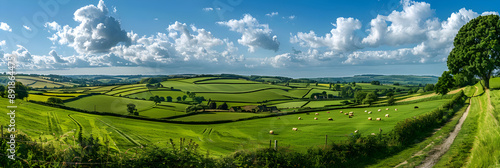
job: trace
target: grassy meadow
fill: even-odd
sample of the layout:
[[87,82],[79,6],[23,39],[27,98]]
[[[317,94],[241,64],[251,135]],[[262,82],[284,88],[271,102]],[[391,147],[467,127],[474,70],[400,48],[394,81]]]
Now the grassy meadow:
[[[109,140],[113,150],[122,152],[142,145],[146,146],[150,145],[167,146],[171,139],[190,138],[199,145],[201,151],[209,151],[214,158],[230,155],[237,151],[250,151],[269,146],[269,140],[278,140],[280,145],[294,151],[304,152],[311,148],[322,147],[325,143],[325,135],[328,135],[328,143],[336,143],[348,139],[357,129],[362,136],[390,132],[397,123],[406,119],[426,114],[450,101],[450,97],[428,99],[418,94],[409,95],[403,94],[397,95],[402,99],[412,97],[419,101],[388,106],[384,103],[371,106],[341,105],[343,99],[319,100],[310,99],[307,95],[324,91],[330,94],[338,93],[323,85],[316,86],[299,83],[301,87],[286,86],[279,84],[271,84],[239,79],[219,79],[211,77],[201,78],[173,79],[161,82],[164,87],[147,87],[143,84],[88,87],[74,88],[82,92],[68,93],[49,88],[44,92],[40,91],[31,93],[29,99],[43,102],[46,97],[63,95],[64,99],[92,93],[99,95],[91,95],[64,103],[63,106],[90,111],[114,113],[124,115],[121,117],[84,113],[22,101],[18,101],[19,109],[23,115],[19,115],[19,130],[33,138],[42,137],[63,147],[75,142],[72,137],[82,133],[83,136]],[[264,112],[255,113],[243,112],[212,111],[200,113],[189,113],[184,110],[193,103],[191,98],[177,102],[176,97],[187,95],[189,91],[205,98],[202,104],[207,104],[209,98],[219,105],[223,102],[227,102],[228,106],[262,105],[274,106],[283,111],[278,113]],[[126,106],[129,102],[135,104],[140,117],[156,119],[159,121],[149,121],[130,117]],[[174,102],[162,102],[156,105],[148,98],[157,95],[163,97],[171,96]],[[368,83],[366,89],[392,88],[387,85],[370,87]],[[0,123],[5,126],[9,118],[0,115]],[[355,113],[352,118],[345,114],[350,112]],[[0,105],[7,106],[6,101],[1,101]],[[227,121],[221,124],[216,121]],[[381,122],[375,119],[381,117]],[[297,132],[291,129],[297,127]],[[308,109],[312,112],[303,112]],[[271,129],[274,133],[270,134]]]

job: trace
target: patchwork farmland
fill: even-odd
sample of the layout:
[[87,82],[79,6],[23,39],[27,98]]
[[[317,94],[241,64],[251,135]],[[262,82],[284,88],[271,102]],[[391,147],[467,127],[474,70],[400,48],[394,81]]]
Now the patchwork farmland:
[[[239,150],[247,150],[269,146],[269,140],[279,140],[281,145],[297,151],[304,151],[312,147],[321,147],[325,142],[325,135],[329,135],[327,140],[334,143],[343,141],[356,132],[363,136],[390,132],[399,121],[429,113],[449,101],[453,96],[447,96],[436,99],[425,100],[426,93],[408,95],[403,91],[414,88],[411,86],[397,86],[401,91],[395,95],[405,99],[410,96],[417,100],[422,97],[423,101],[408,103],[388,105],[382,95],[378,103],[368,106],[345,103],[345,100],[352,100],[339,97],[341,91],[332,90],[326,84],[278,83],[273,84],[239,79],[231,79],[211,77],[169,79],[155,84],[134,84],[110,86],[76,87],[73,93],[65,93],[57,89],[47,89],[43,86],[30,92],[28,98],[29,102],[21,102],[19,111],[27,113],[19,118],[19,122],[30,123],[21,125],[19,129],[29,136],[45,138],[49,141],[56,140],[63,146],[74,140],[70,138],[60,139],[59,136],[91,136],[112,142],[112,150],[122,151],[137,146],[159,145],[164,146],[170,143],[169,139],[190,138],[199,145],[201,150],[208,151],[216,157],[223,157]],[[372,86],[365,84],[357,84],[361,91],[371,92],[376,89],[395,89],[392,85]],[[46,100],[51,97],[62,99],[65,103],[50,107]],[[136,115],[127,111],[127,104],[134,104],[139,115]],[[170,99],[157,102],[150,99],[155,96]],[[324,94],[336,95],[332,98],[310,96]],[[199,105],[194,102],[195,97],[204,97]],[[187,107],[202,106],[194,111],[187,111]],[[6,123],[8,118],[2,117],[0,123]],[[212,103],[217,104],[215,109],[208,107]],[[343,83],[341,87],[355,87]],[[219,108],[224,103],[227,107]],[[274,134],[268,134],[271,129]],[[353,115],[346,115],[351,111]],[[379,117],[381,121],[374,120]],[[385,117],[387,113],[391,117]]]
[[[128,151],[138,148],[163,147],[175,144],[174,140],[185,139],[197,144],[197,148],[200,153],[209,153],[211,158],[232,158],[239,152],[257,152],[273,146],[275,140],[279,141],[279,148],[300,153],[306,153],[312,149],[321,150],[334,144],[344,144],[357,137],[375,138],[404,136],[403,124],[413,120],[432,121],[421,119],[433,115],[444,115],[441,122],[458,120],[455,112],[463,115],[464,107],[459,105],[464,99],[463,93],[469,97],[476,94],[476,86],[468,86],[451,90],[447,96],[437,95],[432,91],[424,90],[423,85],[393,85],[387,84],[375,85],[368,83],[295,83],[277,80],[259,81],[242,78],[216,77],[167,78],[151,83],[137,83],[95,86],[51,87],[53,83],[41,83],[35,88],[30,88],[28,97],[21,101],[17,101],[18,111],[23,111],[23,115],[18,115],[17,122],[22,123],[18,127],[22,134],[40,139],[60,149],[67,149],[88,137],[99,139],[101,144],[108,144],[111,152],[124,154]],[[415,132],[412,144],[427,137],[428,131],[423,133]],[[379,162],[394,165],[398,159],[388,158]],[[498,77],[491,80],[491,87],[498,87]],[[370,102],[366,102],[372,92],[377,98]],[[10,122],[8,117],[0,117],[0,123]],[[413,150],[404,148],[402,155]],[[1,105],[8,106],[7,101],[1,101]],[[367,165],[374,163],[370,161],[362,164]],[[359,95],[363,95],[363,100],[358,99]],[[133,109],[129,110],[132,103]],[[429,142],[423,141],[417,144]]]

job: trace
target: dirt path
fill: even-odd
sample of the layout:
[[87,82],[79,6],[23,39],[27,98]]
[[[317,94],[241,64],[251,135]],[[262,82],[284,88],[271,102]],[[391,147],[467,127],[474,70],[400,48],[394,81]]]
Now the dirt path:
[[[435,93],[430,93],[432,94],[428,94],[419,96],[411,97],[396,101],[396,103],[401,102],[411,101],[416,100],[422,99],[434,96],[435,96],[439,95]],[[457,93],[462,90],[466,88],[464,87],[462,88],[461,88],[448,92],[448,94],[453,94]]]
[[[442,155],[448,151],[451,145],[460,131],[465,120],[466,119],[469,112],[470,106],[471,108],[472,101],[470,102],[466,110],[455,127],[455,128],[446,139],[442,144],[435,147],[430,151],[429,152],[429,156],[427,156],[417,168],[427,168],[432,167],[438,162]],[[476,93],[478,92],[478,88],[476,86]]]
[[451,145],[460,131],[464,122],[467,117],[468,113],[469,113],[470,105],[469,105],[466,110],[465,112],[460,119],[458,124],[456,125],[454,130],[450,134],[448,138],[440,145],[437,146],[429,152],[429,156],[427,156],[421,165],[417,166],[417,168],[426,168],[431,167],[438,162],[441,156],[448,151]]

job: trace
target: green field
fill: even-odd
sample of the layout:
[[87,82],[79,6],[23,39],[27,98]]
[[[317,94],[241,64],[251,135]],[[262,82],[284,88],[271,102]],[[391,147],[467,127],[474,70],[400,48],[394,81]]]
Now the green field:
[[274,105],[278,108],[298,108],[303,107],[301,106],[308,102],[309,101],[298,101],[296,102],[289,102],[277,104]]
[[500,138],[500,123],[499,125],[500,110],[498,110],[498,106],[500,102],[500,90],[489,91],[491,90],[486,90],[483,95],[472,99],[472,104],[474,105],[471,110],[476,112],[480,112],[479,115],[476,136],[474,140],[470,155],[471,158],[466,167],[486,167],[495,165],[495,167],[500,166],[500,151],[496,150],[496,149],[500,148],[500,141],[497,140]]
[[46,102],[48,98],[52,97],[59,98],[62,100],[66,100],[72,98],[82,95],[86,95],[85,94],[77,93],[43,93],[43,95],[33,94],[29,94],[29,95],[28,99],[30,100]]
[[310,101],[305,107],[317,108],[318,107],[323,107],[335,105],[341,105],[342,100],[331,100],[329,101]]
[[51,88],[68,87],[72,87],[76,84],[69,83],[65,83],[52,81],[46,79],[42,77],[28,76],[16,76],[16,81],[18,81],[22,83],[27,86],[34,88]]
[[262,116],[269,115],[269,113],[267,114],[248,113],[228,112],[206,112],[206,113],[194,115],[173,119],[175,121],[197,121],[201,122],[206,121],[210,121],[229,120],[234,120],[242,118],[249,118],[255,116]]
[[290,89],[289,87],[267,84],[229,84],[194,84],[178,81],[165,81],[161,83],[165,87],[172,87],[175,89],[179,89],[185,92],[185,91],[196,92],[194,93],[203,92],[246,92],[264,89],[269,88],[286,89]]
[[[214,78],[193,79],[168,80],[163,82],[165,88],[159,88],[149,91],[138,91],[147,89],[144,84],[92,87],[86,87],[74,90],[84,90],[84,93],[61,93],[53,89],[43,97],[66,95],[76,96],[87,93],[98,92],[110,95],[94,95],[78,99],[64,104],[66,106],[91,111],[117,113],[125,116],[119,117],[88,114],[25,102],[20,107],[19,111],[30,111],[23,115],[19,115],[19,122],[31,122],[25,125],[20,125],[22,131],[33,137],[43,136],[50,140],[56,140],[59,135],[76,135],[80,130],[79,125],[81,125],[84,136],[92,136],[109,139],[113,143],[112,150],[123,151],[141,145],[145,145],[154,143],[161,146],[168,145],[170,138],[175,139],[183,138],[190,139],[199,144],[202,151],[208,150],[216,157],[227,155],[239,150],[251,150],[267,146],[270,140],[279,139],[281,145],[297,151],[305,151],[309,148],[324,145],[324,135],[328,135],[330,141],[336,142],[344,140],[356,130],[365,135],[376,133],[381,129],[388,133],[398,121],[427,113],[449,101],[449,99],[426,99],[417,103],[412,103],[401,105],[378,107],[348,108],[344,106],[338,106],[342,100],[324,100],[310,101],[306,99],[301,99],[304,95],[322,91],[327,87],[292,88],[284,86],[248,82],[237,79],[226,79],[206,80]],[[190,105],[182,103],[192,103],[190,98],[180,104],[176,102],[175,97],[186,95],[186,91],[192,91],[199,95],[217,102],[217,106],[227,101],[228,107],[264,104],[270,106],[275,106],[287,112],[291,112],[303,106],[314,109],[333,105],[337,108],[345,108],[337,110],[323,110],[306,113],[296,113],[284,115],[264,117],[269,115],[279,115],[268,112],[258,113],[226,112],[218,111],[192,114],[187,116],[178,116],[187,114],[184,110]],[[136,105],[140,116],[149,118],[162,119],[177,116],[177,118],[157,122],[128,118],[129,114],[126,109],[129,102]],[[263,117],[261,118],[218,124],[176,124],[168,122],[214,122],[224,120],[232,120],[246,119],[253,117]],[[162,102],[156,106],[153,101],[143,100],[155,95],[164,97],[169,96],[173,97],[174,102]],[[354,117],[350,118],[339,111],[347,112],[354,111]],[[58,140],[60,144],[71,144],[71,139]],[[1,124],[9,120],[3,115],[0,119]],[[130,92],[136,92],[129,95],[120,97],[116,96]],[[183,91],[170,91],[169,86]],[[40,125],[35,129],[29,129],[35,125]],[[368,115],[364,110],[374,112]],[[276,134],[268,134],[271,129]],[[382,118],[382,121],[375,121],[376,118]],[[2,101],[0,105],[5,105],[6,101]],[[31,99],[41,95],[33,95]],[[384,114],[391,114],[388,118]],[[299,128],[293,132],[292,128]],[[329,93],[335,91],[325,90]],[[372,122],[367,118],[372,117]],[[207,105],[207,101],[201,103]],[[418,110],[413,108],[419,106]],[[382,109],[381,113],[376,111]],[[332,117],[333,121],[327,119]],[[201,81],[195,84],[192,82]]]
[[304,97],[306,98],[310,98],[312,94],[316,93],[320,93],[321,94],[322,92],[326,92],[328,94],[326,95],[331,94],[334,96],[338,96],[340,92],[339,91],[335,91],[322,89],[319,89],[315,88],[317,89],[313,89]]
[[184,111],[187,105],[179,104],[180,105],[175,105],[169,104],[168,106],[164,105],[160,105],[146,110],[140,112],[140,115],[143,116],[153,118],[163,118],[186,114]]
[[[209,99],[209,98],[215,101],[227,101],[248,102],[258,102],[275,100],[280,99],[290,99],[290,98],[283,95],[287,91],[273,89],[272,90],[268,90],[253,92],[239,94],[223,93],[197,93],[196,95],[205,97],[205,99]],[[278,92],[282,92],[283,94],[278,94],[280,93]]]
[[260,84],[260,82],[250,81],[242,79],[219,79],[215,80],[207,80],[195,82],[198,84]]
[[[154,143],[167,144],[169,138],[177,139],[181,137],[194,140],[201,145],[202,149],[210,149],[214,154],[225,155],[240,149],[248,149],[265,146],[271,139],[282,139],[281,144],[290,145],[295,149],[302,151],[312,146],[317,146],[324,143],[324,135],[328,134],[331,139],[337,141],[343,139],[355,130],[359,130],[364,135],[378,132],[379,128],[387,131],[391,130],[395,123],[403,119],[426,113],[447,101],[446,99],[407,105],[391,106],[389,111],[376,112],[377,108],[344,109],[343,111],[354,111],[355,117],[351,119],[335,110],[328,113],[323,111],[317,116],[313,114],[297,114],[282,116],[278,119],[274,117],[250,120],[223,124],[199,125],[173,124],[107,116],[94,115],[75,112],[24,102],[19,111],[27,111],[26,115],[19,116],[19,123],[25,123],[30,120],[29,124],[19,124],[22,130],[31,136],[39,136],[41,132],[51,133],[55,130],[48,130],[47,111],[54,111],[51,115],[58,118],[59,122],[60,132],[65,133],[78,127],[68,118],[68,114],[72,114],[83,126],[85,135],[93,134],[100,137],[107,136],[117,143],[116,148],[121,149],[132,147],[134,143],[115,131],[121,132],[142,144]],[[93,104],[107,105],[108,110],[111,109],[110,101],[116,101],[115,110],[126,106],[122,98],[101,95],[96,99],[84,98],[67,104],[70,106],[91,109]],[[222,113],[208,114],[214,118],[234,119],[242,117],[237,113],[226,116]],[[127,100],[138,104],[140,108],[152,106],[152,102],[137,100]],[[198,120],[208,117],[203,115],[193,115],[180,120]],[[367,117],[381,117],[383,121],[368,121]],[[0,121],[4,124],[7,120],[6,116],[2,116]],[[268,130],[273,130],[277,133],[273,135],[268,134]],[[374,111],[374,114],[366,114],[364,110]],[[211,133],[202,133],[207,129],[212,129]],[[389,118],[383,117],[386,113],[391,114]],[[290,130],[295,127],[299,128],[297,132]],[[413,109],[413,105],[418,105],[420,109]],[[327,117],[332,117],[334,121],[328,121]],[[246,113],[244,115],[252,116],[256,114]],[[97,106],[98,112],[103,107]],[[320,120],[313,120],[316,116]],[[303,120],[296,119],[301,116]],[[397,113],[393,108],[398,108]],[[110,128],[106,123],[115,128]],[[0,104],[5,105],[3,100]],[[34,130],[31,128],[39,128]]]
[[124,114],[124,115],[128,114],[126,105],[130,103],[135,104],[139,112],[153,107],[155,102],[150,101],[130,99],[126,98],[108,96],[104,95],[96,95],[92,96],[83,98],[73,101],[67,103],[64,105],[71,107],[90,111],[94,111],[95,106],[95,111],[100,112],[108,112],[120,114]]

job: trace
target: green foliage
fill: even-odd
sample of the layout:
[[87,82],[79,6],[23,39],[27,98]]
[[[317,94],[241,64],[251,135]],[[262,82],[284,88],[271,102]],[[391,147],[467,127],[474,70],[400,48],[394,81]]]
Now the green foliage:
[[[171,96],[167,96],[166,99],[167,102],[172,102],[172,97]],[[179,99],[178,98],[178,100],[179,100]]]
[[341,85],[337,84],[334,85],[334,90],[336,91],[340,91],[341,89]]
[[493,71],[500,67],[500,20],[498,15],[489,15],[485,16],[479,16],[476,18],[471,20],[460,29],[454,40],[454,47],[450,53],[447,60],[448,69],[454,74],[463,73],[476,75],[485,81],[485,87],[489,89],[489,78],[493,75]]
[[224,102],[224,103],[218,106],[217,109],[226,110],[228,109],[228,106],[226,102]]
[[[29,96],[28,92],[29,90],[30,89],[26,86],[25,86],[20,82],[15,82],[14,86],[16,87],[12,90],[14,90],[15,98],[18,99],[24,99],[24,98]],[[8,89],[5,89],[4,87],[4,95],[8,95]]]
[[395,104],[395,100],[393,96],[390,96],[388,100],[387,99],[387,104],[390,105],[394,105]]
[[434,89],[434,85],[432,84],[426,84],[426,86],[424,88],[425,91],[433,91]]
[[132,103],[128,103],[130,104],[127,104],[127,111],[130,113],[137,112],[136,105]]
[[453,86],[453,78],[450,72],[451,71],[444,71],[441,77],[439,77],[439,79],[437,83],[436,82],[435,90],[437,94],[446,95]]
[[152,101],[157,105],[158,104],[162,102],[160,101],[162,101],[160,97],[156,95],[157,96],[155,96],[152,98],[150,98],[150,101],[152,99]]
[[368,93],[360,91],[362,90],[357,90],[359,91],[356,91],[354,96],[355,100],[356,103],[361,104],[366,97],[366,96]]
[[476,81],[474,80],[474,76],[469,74],[462,73],[458,73],[453,75],[454,81],[454,86],[461,87],[463,87],[467,85],[473,85]]
[[0,97],[5,97],[6,93],[5,92],[6,88],[5,90],[5,86],[1,85],[0,86]]
[[193,101],[197,103],[198,104],[199,104],[203,101],[205,101],[205,98],[202,96],[197,96],[193,98]]
[[422,89],[419,89],[415,92],[418,93],[423,93],[426,92]]
[[372,103],[378,100],[378,97],[376,93],[375,92],[371,92],[367,94],[366,95],[365,99],[363,99],[363,104],[367,104],[372,105]]
[[190,112],[195,112],[199,110],[203,110],[208,109],[208,106],[206,105],[199,104],[195,105],[187,106],[185,110],[189,113]]
[[[144,84],[152,84],[161,82],[167,80],[163,78],[154,77],[152,78],[146,78],[142,79],[139,83]],[[160,85],[156,85],[157,87]]]
[[380,81],[371,81],[371,85],[380,85]]
[[385,94],[387,97],[393,97],[394,96],[394,92],[390,91]]
[[47,103],[58,104],[63,104],[63,103],[62,99],[54,97],[51,97],[47,99]]

